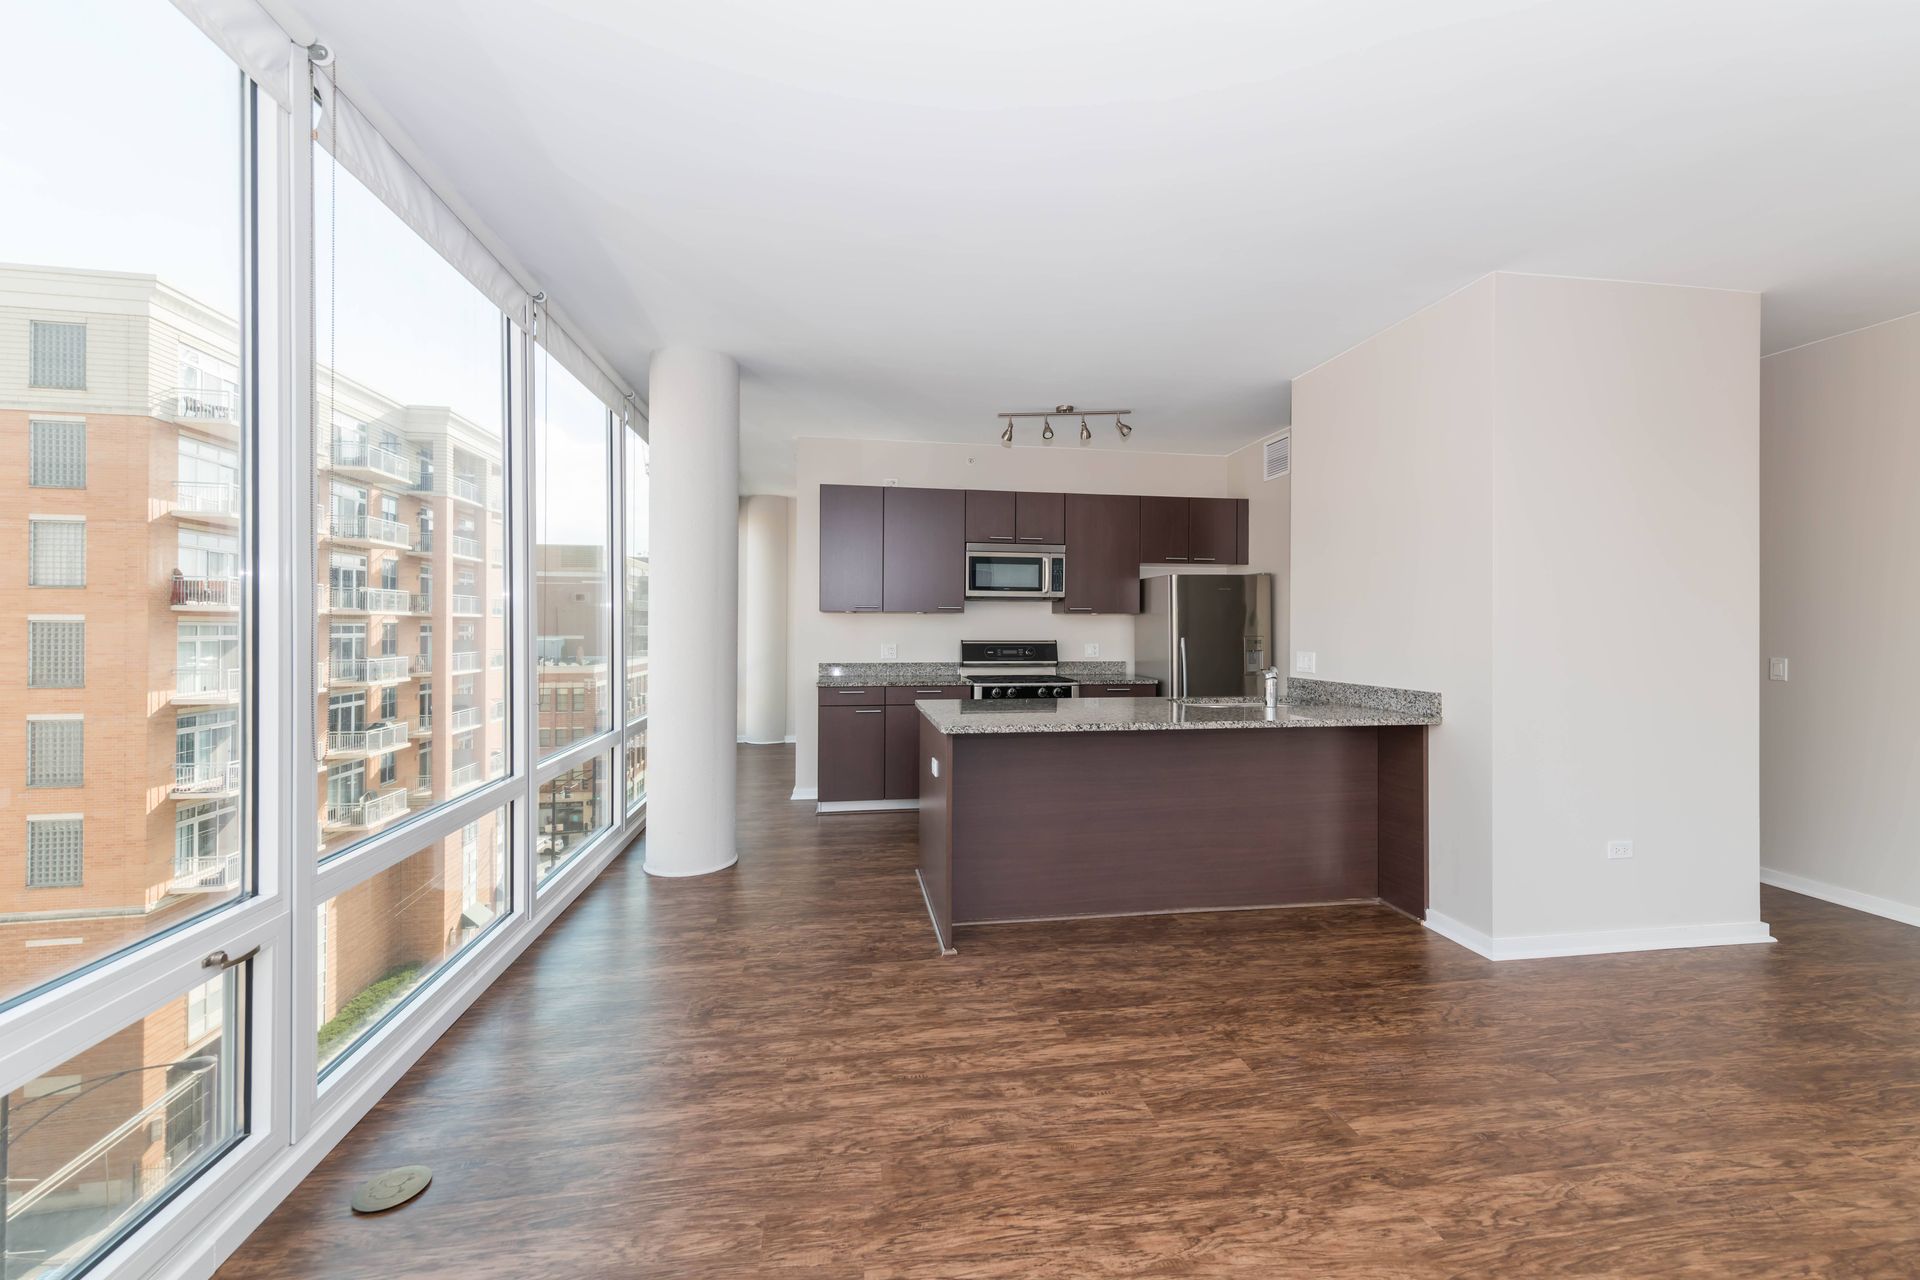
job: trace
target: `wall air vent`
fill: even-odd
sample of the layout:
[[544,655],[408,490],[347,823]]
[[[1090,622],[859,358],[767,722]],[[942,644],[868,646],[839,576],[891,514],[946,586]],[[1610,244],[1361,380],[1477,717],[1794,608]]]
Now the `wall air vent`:
[[1291,453],[1291,431],[1286,431],[1265,442],[1263,448],[1263,479],[1268,481],[1290,475]]

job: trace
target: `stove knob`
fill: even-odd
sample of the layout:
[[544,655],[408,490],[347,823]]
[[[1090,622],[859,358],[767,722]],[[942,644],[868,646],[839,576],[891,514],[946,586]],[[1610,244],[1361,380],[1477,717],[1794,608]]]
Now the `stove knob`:
[[1068,688],[1063,685],[1054,687],[1052,693],[1052,697],[1059,698],[1068,696],[1069,692]]
[[990,699],[996,699],[1003,698],[1006,692],[1002,687],[990,687],[987,691],[987,697]]

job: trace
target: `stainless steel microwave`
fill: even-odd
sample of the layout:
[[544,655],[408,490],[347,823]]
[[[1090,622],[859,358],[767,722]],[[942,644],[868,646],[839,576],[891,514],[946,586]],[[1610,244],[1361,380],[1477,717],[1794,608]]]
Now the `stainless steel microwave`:
[[1051,599],[1064,597],[1065,589],[1065,546],[1026,546],[1015,548],[993,544],[968,544],[966,548],[966,596],[970,598]]

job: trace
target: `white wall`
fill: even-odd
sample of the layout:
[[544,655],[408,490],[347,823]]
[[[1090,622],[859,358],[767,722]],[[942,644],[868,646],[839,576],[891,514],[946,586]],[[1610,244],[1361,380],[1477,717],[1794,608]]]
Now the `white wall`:
[[789,540],[793,517],[793,499],[768,494],[742,497],[738,516],[740,569],[738,600],[740,615],[737,735],[744,741],[756,743],[781,742],[790,734],[787,642],[789,626],[788,586],[791,563]]
[[[1496,710],[1494,918],[1504,936],[1758,921],[1759,378],[1760,298],[1750,293],[1503,274],[1496,277],[1493,703]],[[1607,841],[1633,839],[1632,860],[1606,860]]]
[[1293,381],[1292,649],[1316,652],[1319,678],[1442,692],[1445,723],[1430,733],[1429,895],[1433,909],[1484,933],[1492,933],[1492,499],[1494,282],[1489,276]]
[[1920,450],[1920,314],[1768,357],[1762,364],[1762,654],[1790,659],[1789,682],[1762,682],[1762,794],[1763,864],[1771,871],[1816,882],[1802,886],[1920,924],[1920,683],[1914,679],[1915,654],[1920,654],[1920,504],[1914,497]]
[[1085,645],[1099,644],[1098,661],[1132,661],[1132,617],[1056,615],[1046,602],[970,601],[964,614],[827,614],[818,610],[818,491],[823,483],[1143,494],[1250,497],[1250,544],[1260,552],[1251,565],[1220,570],[1275,572],[1278,586],[1287,573],[1286,480],[1248,488],[1242,457],[1158,453],[1145,449],[1079,449],[1064,430],[1054,446],[1003,447],[990,438],[976,446],[807,438],[796,442],[797,479],[790,598],[789,685],[796,745],[796,789],[805,795],[817,784],[816,672],[819,662],[881,662],[883,643],[897,645],[897,661],[955,662],[961,640],[1058,640],[1063,660],[1086,660]]
[[[1431,737],[1431,909],[1493,940],[1546,939],[1542,949],[1578,949],[1578,937],[1648,931],[1632,945],[1765,935],[1758,923],[1757,724],[1753,643],[1758,623],[1758,296],[1750,294],[1499,274],[1488,276],[1294,382],[1293,649],[1317,651],[1321,677],[1434,689],[1444,694],[1446,723]],[[1633,839],[1634,859],[1607,861],[1606,841]]]

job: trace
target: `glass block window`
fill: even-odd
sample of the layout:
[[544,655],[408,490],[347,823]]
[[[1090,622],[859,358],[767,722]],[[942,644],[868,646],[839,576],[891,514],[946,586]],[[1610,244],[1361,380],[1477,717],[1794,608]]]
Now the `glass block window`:
[[76,688],[84,685],[84,621],[79,619],[28,619],[29,686],[35,688]]
[[77,717],[31,718],[27,721],[27,787],[77,787],[83,784],[83,721]]
[[30,324],[30,352],[29,385],[36,388],[84,390],[86,386],[86,326],[84,322],[56,322],[33,320]]
[[86,431],[84,421],[43,420],[34,419],[30,421],[30,486],[79,489],[86,487]]
[[29,585],[39,587],[79,587],[85,585],[85,524],[83,520],[31,518],[29,522]]
[[28,817],[27,822],[27,888],[80,887],[83,882],[83,819],[78,816]]

